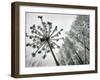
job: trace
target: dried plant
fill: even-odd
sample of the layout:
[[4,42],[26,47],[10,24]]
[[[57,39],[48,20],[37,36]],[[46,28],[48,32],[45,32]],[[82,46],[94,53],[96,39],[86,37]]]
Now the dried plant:
[[26,37],[28,37],[31,41],[32,39],[32,43],[28,42],[30,43],[26,43],[27,48],[28,47],[32,47],[33,48],[32,57],[34,58],[37,54],[41,54],[44,53],[42,56],[43,59],[45,59],[47,55],[47,54],[52,53],[52,54],[57,66],[59,66],[60,65],[56,58],[56,56],[54,54],[53,49],[58,48],[60,48],[59,44],[55,43],[63,39],[63,37],[60,37],[61,33],[63,30],[64,29],[60,29],[58,32],[58,28],[56,25],[53,30],[52,22],[46,21],[48,22],[44,22],[43,19],[43,17],[42,16],[38,16],[38,19],[40,19],[42,25],[41,26],[39,25],[32,24],[34,25],[30,27],[31,33],[31,34],[26,33]]

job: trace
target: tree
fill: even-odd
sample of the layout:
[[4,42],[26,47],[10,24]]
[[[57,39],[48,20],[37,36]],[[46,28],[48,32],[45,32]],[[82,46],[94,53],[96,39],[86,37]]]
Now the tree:
[[77,47],[73,50],[75,50],[74,53],[76,53],[78,58],[77,58],[80,64],[89,64],[89,57],[90,45],[89,47],[90,39],[90,33],[89,35],[90,31],[89,33],[90,29],[89,21],[90,23],[89,18],[89,16],[87,15],[78,15],[76,18],[76,19],[73,23],[71,27],[71,29],[68,34],[71,39],[73,39],[74,43],[74,46]]
[[90,53],[89,55],[90,47],[90,34],[89,30],[90,32],[90,28],[89,21],[90,23],[89,18],[89,16],[87,15],[78,15],[73,23],[72,22],[71,28],[69,32],[66,32],[66,36],[64,40],[64,43],[62,49],[60,53],[61,53],[60,56],[61,56],[60,61],[62,64],[63,66],[63,64],[66,65],[64,64],[69,65],[76,65],[85,64],[89,64],[89,57]]

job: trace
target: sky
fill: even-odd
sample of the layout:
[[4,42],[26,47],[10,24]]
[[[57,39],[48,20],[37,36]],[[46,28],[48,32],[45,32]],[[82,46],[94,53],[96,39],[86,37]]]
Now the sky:
[[69,15],[65,14],[52,14],[48,13],[50,14],[46,13],[35,13],[29,12],[27,13],[26,14],[26,26],[27,28],[33,25],[34,24],[40,24],[41,23],[39,19],[38,20],[37,16],[43,16],[43,20],[45,21],[49,21],[53,23],[54,27],[55,26],[57,25],[59,28],[63,28],[66,30],[64,31],[69,31],[70,29],[70,27],[73,21],[75,20],[76,16],[77,15],[73,15],[67,14]]

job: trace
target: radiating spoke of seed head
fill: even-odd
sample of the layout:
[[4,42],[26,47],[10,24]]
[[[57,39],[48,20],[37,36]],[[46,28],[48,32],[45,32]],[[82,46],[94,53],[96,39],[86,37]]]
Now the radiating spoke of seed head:
[[50,37],[57,31],[57,27],[56,25],[54,29],[50,35]]
[[37,46],[35,42],[34,44],[32,43],[27,43],[26,46],[29,47],[27,46],[34,48],[34,50]]
[[40,43],[41,42],[37,40],[36,44],[39,45]]
[[42,16],[38,16],[38,18],[42,19]]
[[35,48],[37,47],[36,44],[33,44],[32,47]]
[[45,52],[42,57],[44,60],[46,58],[48,49],[48,44],[47,44],[43,47],[47,48],[45,50]]
[[36,54],[39,50],[40,52],[40,49],[45,45],[45,41],[41,46],[40,44],[40,46],[34,53]]
[[37,54],[33,52],[32,55],[32,57],[35,57],[36,55]]
[[45,49],[45,54],[50,52],[50,50],[48,44],[46,44]]
[[35,29],[35,30],[30,31],[32,32],[32,34],[40,35],[38,36],[43,36],[43,34],[39,31]]
[[26,37],[30,37],[28,38],[31,39],[33,38],[33,35],[28,35],[26,32]]
[[44,51],[47,49],[44,47],[41,49]]
[[46,34],[43,35],[47,35],[47,26],[46,22],[43,22],[44,29],[44,33]]
[[[41,54],[43,50],[44,47],[45,49],[46,44],[46,42],[38,52],[38,54]],[[45,50],[44,49],[44,51],[45,51]]]
[[43,51],[47,50],[46,49],[45,45],[46,47],[46,41],[45,44],[42,48],[41,50]]
[[41,21],[42,25],[43,23],[43,17],[42,16],[38,16],[38,17]]
[[33,42],[36,42],[38,40],[35,38],[34,37]]
[[51,39],[55,41],[64,40],[63,36],[62,38],[57,38],[55,39],[53,38]]
[[44,31],[43,29],[40,25],[36,26],[39,28],[36,28],[42,32],[43,35]]
[[41,54],[42,53],[41,49],[39,52],[38,50],[38,54]]
[[37,46],[37,49],[41,48],[39,47],[41,46]]
[[26,32],[26,37],[28,37],[30,39],[40,39],[42,37],[40,36],[36,36],[38,35],[32,36],[34,35],[28,35]]
[[50,44],[50,47],[53,49],[55,49],[54,44]]
[[47,24],[51,26],[52,24],[53,23],[48,21]]
[[[36,34],[40,36],[43,36],[43,34],[39,31],[36,29],[36,25],[35,24],[31,27],[30,27],[32,34]],[[40,26],[39,25],[39,27],[40,27]]]
[[52,23],[48,21],[47,23],[49,26],[48,31],[48,35],[49,37],[52,27]]
[[48,54],[50,51],[50,49],[48,49],[47,52]]
[[33,35],[28,35],[26,32],[26,37],[30,37],[28,38],[31,39],[33,38]]
[[45,59],[47,54],[46,55],[46,51],[45,49],[45,54],[43,54],[42,58]]
[[45,59],[47,55],[45,53],[42,58]]
[[32,46],[32,43],[27,43],[26,46]]
[[50,44],[57,46],[55,47],[60,48],[60,46],[54,42],[53,42]]
[[44,36],[43,35],[40,31],[36,30],[38,35],[40,36]]
[[34,38],[40,39],[42,37],[40,36],[35,35]]
[[34,23],[33,26],[30,27],[30,29],[35,29],[36,27]]
[[58,37],[60,34],[61,36],[61,31],[63,31],[63,29],[62,29],[55,34],[56,35],[51,36],[51,38]]
[[42,16],[38,16],[38,17],[41,21],[43,28],[43,32],[44,36],[47,30],[46,26],[47,28],[47,25],[45,21],[44,23]]
[[48,48],[47,46],[46,53],[50,53],[51,52],[49,46]]
[[28,35],[29,34],[25,33],[25,36],[28,37]]

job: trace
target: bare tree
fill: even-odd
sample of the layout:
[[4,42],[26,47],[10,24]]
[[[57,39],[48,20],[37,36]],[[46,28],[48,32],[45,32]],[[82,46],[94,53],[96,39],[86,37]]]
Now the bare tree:
[[83,64],[89,64],[89,57],[90,53],[89,55],[90,48],[90,44],[89,40],[90,42],[89,38],[90,40],[90,36],[89,32],[90,34],[89,30],[90,32],[90,28],[89,21],[90,23],[89,18],[89,16],[87,15],[79,15],[75,18],[77,19],[72,23],[71,30],[65,34],[67,34],[67,35],[64,41],[63,47],[64,55],[65,56],[67,57],[65,58],[62,57],[63,60],[64,58],[63,62],[64,60],[67,66],[67,64],[69,65],[73,65],[78,64],[76,65]]
[[78,47],[78,49],[76,49],[76,51],[78,55],[76,55],[80,57],[80,60],[82,60],[82,64],[89,64],[89,52],[90,48],[89,44],[90,34],[89,35],[90,31],[89,33],[90,29],[89,21],[90,23],[89,18],[89,16],[87,15],[78,15],[76,18],[75,22],[73,22],[71,29],[69,33],[69,36],[73,39],[75,40],[75,45],[79,46]]

